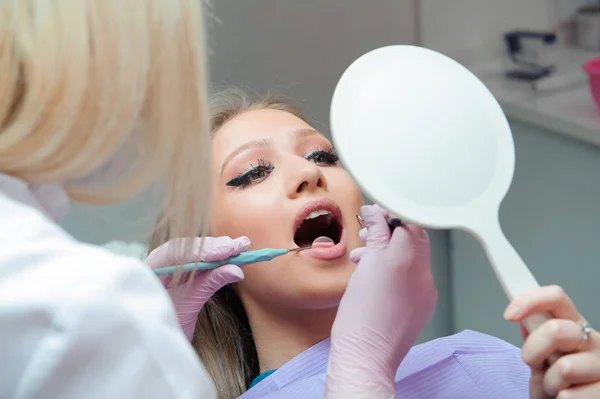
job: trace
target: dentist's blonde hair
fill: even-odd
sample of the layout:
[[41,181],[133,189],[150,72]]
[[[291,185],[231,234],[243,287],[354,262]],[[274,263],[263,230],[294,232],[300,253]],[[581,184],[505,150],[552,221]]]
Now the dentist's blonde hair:
[[71,199],[96,204],[117,202],[133,196],[157,181],[164,182],[165,201],[162,217],[173,236],[195,236],[205,223],[206,204],[210,198],[209,161],[210,143],[206,93],[206,73],[203,24],[199,0],[0,0],[0,171],[32,183],[63,182]]

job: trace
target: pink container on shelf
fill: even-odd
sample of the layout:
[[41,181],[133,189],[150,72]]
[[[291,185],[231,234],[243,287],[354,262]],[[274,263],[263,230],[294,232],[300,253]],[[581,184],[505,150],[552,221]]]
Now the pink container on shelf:
[[589,84],[592,95],[595,101],[598,108],[600,109],[600,58],[595,58],[585,63],[583,67],[584,71],[588,74],[589,78]]

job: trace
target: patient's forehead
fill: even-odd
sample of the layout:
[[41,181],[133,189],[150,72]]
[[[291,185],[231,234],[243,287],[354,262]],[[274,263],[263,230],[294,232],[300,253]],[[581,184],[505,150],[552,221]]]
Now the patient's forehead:
[[245,112],[235,117],[229,121],[216,132],[212,140],[213,156],[216,161],[221,160],[238,147],[254,140],[262,140],[285,141],[294,140],[293,133],[304,129],[313,129],[309,124],[296,116],[285,111],[269,109],[259,109]]

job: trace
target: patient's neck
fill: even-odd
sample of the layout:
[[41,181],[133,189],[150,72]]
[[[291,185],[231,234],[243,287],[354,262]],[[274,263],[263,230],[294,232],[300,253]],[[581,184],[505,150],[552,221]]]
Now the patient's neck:
[[261,373],[278,368],[294,357],[330,336],[332,326],[337,312],[337,308],[288,312],[281,310],[266,309],[252,304],[245,304],[257,351]]

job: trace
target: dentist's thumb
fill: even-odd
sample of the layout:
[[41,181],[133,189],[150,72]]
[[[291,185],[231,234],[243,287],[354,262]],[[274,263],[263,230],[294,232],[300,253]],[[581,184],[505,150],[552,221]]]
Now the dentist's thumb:
[[355,263],[358,263],[366,250],[371,249],[378,249],[386,247],[390,241],[391,235],[390,229],[386,219],[386,212],[381,208],[375,205],[366,205],[361,207],[361,214],[366,227],[359,232],[360,239],[365,243],[365,247],[358,248],[350,252],[350,260]]

